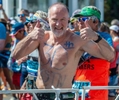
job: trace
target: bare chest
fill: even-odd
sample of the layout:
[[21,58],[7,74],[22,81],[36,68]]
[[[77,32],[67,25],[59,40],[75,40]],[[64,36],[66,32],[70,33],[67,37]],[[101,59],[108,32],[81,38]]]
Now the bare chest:
[[69,41],[67,41],[61,44],[55,45],[50,45],[46,43],[45,44],[44,48],[43,49],[44,53],[44,57],[47,61],[47,64],[51,67],[55,69],[60,70],[66,67],[69,62],[70,57],[73,55],[73,52],[75,48],[73,47],[75,47],[73,42]]

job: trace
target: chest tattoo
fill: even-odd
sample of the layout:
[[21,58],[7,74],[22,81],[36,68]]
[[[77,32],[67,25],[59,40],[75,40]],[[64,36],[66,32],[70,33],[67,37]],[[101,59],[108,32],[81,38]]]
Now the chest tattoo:
[[66,49],[70,49],[74,48],[74,43],[69,41],[66,41],[64,45]]

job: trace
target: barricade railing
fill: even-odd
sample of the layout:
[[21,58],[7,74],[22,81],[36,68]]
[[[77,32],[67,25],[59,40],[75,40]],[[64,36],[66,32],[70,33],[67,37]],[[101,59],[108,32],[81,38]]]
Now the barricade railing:
[[[9,94],[24,93],[29,93],[33,94],[34,98],[37,100],[38,100],[38,99],[35,93],[55,93],[56,97],[55,100],[60,100],[59,96],[61,92],[62,93],[71,92],[75,93],[75,100],[78,100],[79,96],[79,89],[74,89],[68,88],[64,89],[56,88],[54,89],[34,89],[20,90],[8,90],[0,91],[0,94]],[[92,86],[88,87],[84,86],[82,90],[82,93],[81,100],[85,100],[85,96],[86,90],[108,90],[115,89],[119,89],[119,86]],[[119,95],[117,95],[117,98],[116,96],[115,100],[119,100]]]
[[[80,100],[85,100],[85,96],[86,90],[108,90],[115,89],[119,89],[119,86],[92,86],[88,87],[84,86],[82,90],[82,99]],[[119,100],[119,94],[115,99],[115,100]]]
[[78,100],[79,96],[79,89],[73,89],[69,88],[65,89],[56,88],[54,89],[35,89],[21,90],[8,90],[0,91],[0,94],[11,94],[24,93],[29,93],[33,94],[34,98],[37,100],[38,100],[38,99],[35,93],[55,93],[56,97],[55,100],[60,100],[59,96],[61,92],[62,93],[71,92],[75,93],[75,100]]

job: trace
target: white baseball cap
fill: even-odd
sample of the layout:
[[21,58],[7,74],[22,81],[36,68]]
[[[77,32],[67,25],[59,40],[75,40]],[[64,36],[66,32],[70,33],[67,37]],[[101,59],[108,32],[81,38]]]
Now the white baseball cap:
[[119,27],[116,25],[112,25],[111,27],[110,25],[110,30],[112,30],[118,32],[119,32]]

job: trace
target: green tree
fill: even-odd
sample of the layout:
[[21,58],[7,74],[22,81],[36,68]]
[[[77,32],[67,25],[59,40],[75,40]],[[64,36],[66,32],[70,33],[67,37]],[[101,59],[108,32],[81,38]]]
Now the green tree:
[[114,19],[119,19],[119,0],[104,0],[104,21],[108,22],[108,23],[112,22],[110,21]]

